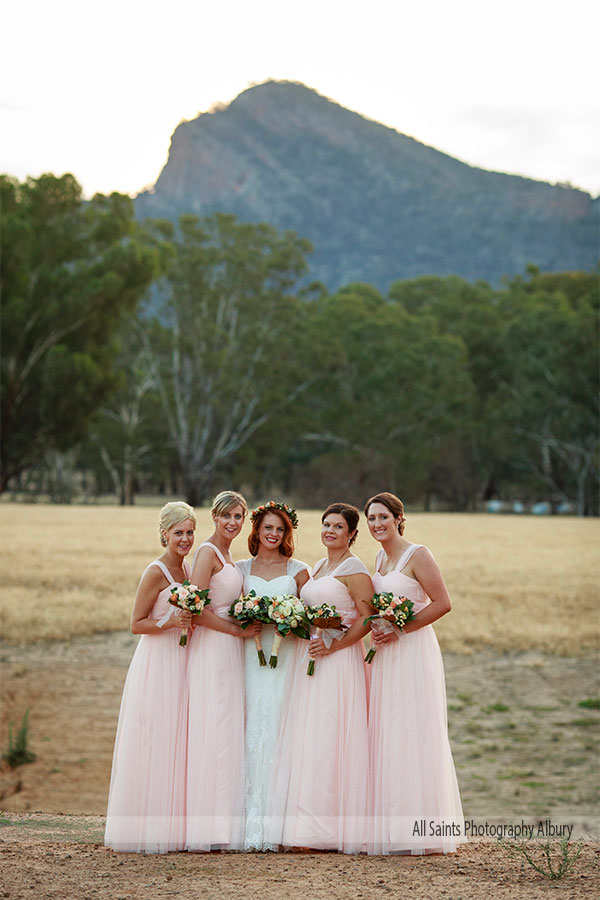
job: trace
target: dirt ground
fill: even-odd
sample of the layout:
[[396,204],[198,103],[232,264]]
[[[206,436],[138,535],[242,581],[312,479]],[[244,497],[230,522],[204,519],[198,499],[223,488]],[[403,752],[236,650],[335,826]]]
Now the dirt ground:
[[18,727],[25,709],[29,709],[31,746],[38,759],[13,771],[3,762],[0,801],[2,811],[2,877],[0,898],[68,898],[102,900],[190,897],[275,900],[285,894],[287,900],[338,900],[392,896],[451,900],[487,898],[590,897],[599,896],[599,710],[578,704],[600,694],[596,659],[555,657],[534,652],[501,655],[490,651],[469,655],[445,654],[450,734],[466,819],[534,823],[549,817],[553,823],[573,823],[573,837],[584,840],[582,857],[563,880],[551,882],[496,842],[475,841],[461,847],[456,856],[416,858],[343,857],[332,854],[174,854],[159,858],[115,853],[101,846],[113,742],[122,687],[137,638],[124,632],[21,648],[5,647],[0,654],[2,701],[1,747],[6,748],[8,722]]
[[502,900],[513,898],[520,900],[596,898],[600,890],[598,871],[600,852],[597,844],[586,843],[573,871],[559,881],[550,881],[507,852],[500,844],[477,842],[461,847],[456,855],[423,857],[366,857],[329,854],[190,854],[180,853],[163,856],[143,856],[115,853],[101,846],[103,823],[102,817],[47,817],[35,815],[15,820],[3,829],[0,896],[14,900],[158,900],[169,898],[213,900],[278,900],[285,895],[286,900],[381,900],[386,897],[431,900]]

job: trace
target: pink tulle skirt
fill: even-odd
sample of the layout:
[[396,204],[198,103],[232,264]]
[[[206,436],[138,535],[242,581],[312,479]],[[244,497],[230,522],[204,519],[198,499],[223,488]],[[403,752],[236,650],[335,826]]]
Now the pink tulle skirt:
[[372,854],[408,853],[415,854],[453,852],[464,839],[463,817],[457,781],[448,737],[444,669],[438,642],[432,627],[427,626],[417,631],[401,635],[397,641],[383,646],[377,652],[371,666],[369,713],[369,821],[368,852]]
[[367,784],[368,768],[367,709],[362,641],[316,661],[314,676],[306,675],[308,660],[306,641],[297,641],[294,670],[284,708],[274,769],[269,816],[270,842],[279,844],[353,853],[366,851]]
[[187,811],[186,850],[209,851],[213,849],[243,849],[244,841],[245,778],[244,765],[244,644],[241,639],[200,626],[195,629],[190,642],[188,672],[189,695],[187,778]]
[[179,629],[171,629],[161,635],[144,635],[140,638],[127,675],[120,710],[114,752],[106,822],[105,844],[118,851],[157,853],[183,849],[185,842],[185,784],[187,729],[186,651],[179,646]]

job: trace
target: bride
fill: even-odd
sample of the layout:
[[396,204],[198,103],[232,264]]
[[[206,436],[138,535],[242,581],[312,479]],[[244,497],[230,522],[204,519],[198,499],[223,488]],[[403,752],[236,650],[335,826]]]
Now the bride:
[[[279,651],[277,668],[260,667],[253,640],[245,642],[246,727],[245,736],[246,775],[245,786],[246,812],[244,850],[278,850],[278,844],[266,840],[265,825],[269,785],[271,778],[285,685],[288,677],[295,638],[289,634],[283,641]],[[253,510],[251,515],[252,529],[247,542],[252,558],[235,563],[243,577],[243,593],[247,594],[253,589],[258,596],[274,596],[284,594],[298,595],[309,576],[307,565],[293,558],[293,530],[298,524],[296,511],[284,503],[270,501]],[[268,661],[274,636],[274,626],[264,624],[262,635],[263,650]]]

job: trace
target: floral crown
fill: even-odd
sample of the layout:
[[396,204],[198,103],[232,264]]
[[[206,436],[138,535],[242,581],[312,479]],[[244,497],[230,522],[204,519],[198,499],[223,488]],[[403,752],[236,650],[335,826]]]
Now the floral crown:
[[251,521],[253,522],[261,515],[265,512],[276,509],[280,510],[286,513],[289,517],[293,528],[297,528],[298,524],[298,517],[295,509],[292,508],[285,503],[277,502],[272,500],[264,504],[263,504],[252,510],[251,517]]

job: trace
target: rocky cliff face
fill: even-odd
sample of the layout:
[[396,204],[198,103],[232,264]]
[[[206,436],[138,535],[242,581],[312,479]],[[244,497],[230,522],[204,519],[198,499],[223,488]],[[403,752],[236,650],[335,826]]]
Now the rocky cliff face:
[[168,160],[153,190],[140,194],[135,200],[137,216],[176,218],[185,211],[203,216],[215,211],[233,213],[246,222],[266,221],[279,228],[289,228],[312,241],[311,277],[323,281],[331,290],[351,281],[365,281],[385,290],[393,280],[427,274],[458,274],[470,280],[482,278],[496,283],[502,276],[520,273],[529,262],[546,271],[592,268],[596,263],[598,202],[582,191],[474,168],[417,141],[345,109],[298,83],[268,82],[244,91],[229,105],[179,125],[172,137]]

